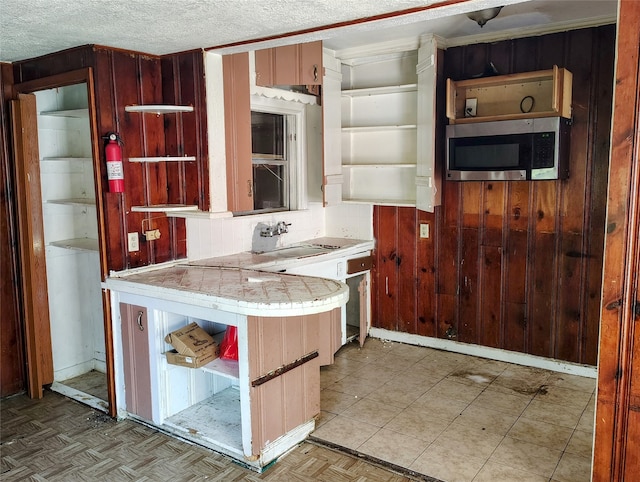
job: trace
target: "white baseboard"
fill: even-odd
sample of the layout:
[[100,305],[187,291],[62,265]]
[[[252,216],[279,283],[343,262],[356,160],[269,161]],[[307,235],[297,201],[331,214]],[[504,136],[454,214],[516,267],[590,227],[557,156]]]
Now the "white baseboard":
[[377,328],[370,328],[369,336],[381,339],[437,349],[511,363],[591,378],[597,378],[597,366],[577,364],[554,359],[494,348],[429,337]]

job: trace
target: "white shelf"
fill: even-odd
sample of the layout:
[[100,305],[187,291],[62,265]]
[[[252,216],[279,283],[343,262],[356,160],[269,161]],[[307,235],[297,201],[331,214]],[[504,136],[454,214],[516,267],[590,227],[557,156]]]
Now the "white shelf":
[[197,157],[193,156],[162,156],[160,157],[136,157],[128,158],[129,162],[142,163],[149,163],[168,162],[191,161],[195,161]]
[[50,242],[49,245],[65,249],[84,251],[99,252],[99,247],[98,240],[90,238],[77,238],[73,239],[70,239]]
[[199,210],[197,205],[171,204],[166,204],[164,205],[135,206],[130,207],[132,212],[174,212],[195,211]]
[[369,88],[351,89],[342,90],[341,93],[343,97],[355,97],[379,95],[392,94],[417,91],[417,84],[404,84],[402,85],[398,85],[374,87]]
[[55,111],[44,111],[40,112],[40,115],[45,116],[68,117],[73,118],[88,118],[89,114],[89,108],[82,108],[80,109],[57,110]]
[[157,115],[164,114],[172,113],[193,112],[194,109],[193,106],[164,105],[163,105],[129,105],[125,107],[125,111],[128,112],[149,113],[153,113]]
[[78,161],[89,162],[93,160],[91,157],[44,157],[40,160],[43,161]]
[[83,198],[70,198],[66,199],[51,199],[46,201],[47,203],[54,204],[66,205],[79,206],[95,206],[95,199]]
[[234,380],[239,380],[239,368],[238,361],[218,358],[203,366],[199,368],[202,370],[217,375]]
[[344,203],[359,204],[371,204],[385,206],[414,207],[416,206],[415,200],[390,200],[370,198],[371,199],[342,198]]
[[346,127],[342,128],[343,133],[375,132],[378,131],[388,131],[411,130],[416,130],[418,125],[412,124],[406,125],[392,125],[368,126]]
[[345,169],[359,169],[357,168],[366,169],[396,169],[401,168],[416,169],[416,163],[402,163],[394,164],[390,163],[386,164],[377,164],[373,163],[371,164],[344,164],[341,166]]

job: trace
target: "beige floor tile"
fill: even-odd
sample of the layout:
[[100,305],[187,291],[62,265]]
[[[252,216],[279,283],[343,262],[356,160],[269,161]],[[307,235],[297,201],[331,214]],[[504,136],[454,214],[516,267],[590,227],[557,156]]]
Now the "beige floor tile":
[[559,450],[564,450],[573,433],[573,429],[536,420],[528,419],[521,416],[507,434],[510,437],[523,441]]
[[448,379],[444,379],[430,389],[428,393],[434,396],[442,397],[447,399],[456,400],[469,403],[473,401],[484,389],[485,387],[481,385],[470,385],[458,382]]
[[451,448],[447,446],[438,445],[434,443],[428,448],[413,462],[409,468],[423,474],[440,479],[447,482],[471,482],[484,464],[485,460],[481,458],[467,458],[463,460]]
[[366,423],[341,416],[336,416],[315,430],[311,435],[326,441],[340,445],[347,448],[355,450],[378,431],[380,428]]
[[401,412],[401,408],[365,398],[360,400],[341,413],[343,416],[375,426],[382,427]]
[[553,473],[562,454],[561,450],[556,450],[549,448],[518,440],[507,436],[498,446],[488,461],[505,465],[549,478]]
[[585,432],[593,433],[594,429],[595,421],[594,412],[589,410],[585,410],[581,416],[577,425],[575,429]]
[[321,410],[319,415],[316,418],[316,422],[315,427],[316,429],[323,425],[330,420],[338,416],[334,413],[329,412],[322,410]]
[[359,400],[356,396],[329,389],[325,389],[320,391],[320,405],[322,410],[330,413],[339,414],[354,404]]
[[518,469],[493,462],[487,462],[473,480],[473,482],[548,482],[548,478]]
[[472,404],[467,407],[457,419],[461,421],[469,426],[480,428],[501,435],[506,435],[518,418],[518,415],[506,413],[503,411],[498,411]]
[[401,412],[387,423],[384,428],[390,430],[412,437],[422,440],[429,443],[434,441],[450,424],[450,420],[444,420],[436,416],[432,417],[424,410],[408,409]]
[[386,382],[386,385],[396,387],[401,390],[407,389],[410,390],[422,390],[424,393],[443,379],[442,377],[433,376],[433,375],[423,369],[416,368],[409,371],[398,372],[393,378]]
[[406,409],[409,410],[420,410],[432,418],[438,418],[444,420],[452,421],[460,415],[469,405],[467,402],[442,398],[427,392],[419,398]]
[[584,457],[591,458],[593,445],[593,433],[577,430],[576,429],[573,433],[565,450],[566,453],[577,455]]
[[324,366],[320,372],[320,383],[321,389],[330,388],[335,382],[345,378],[345,374],[335,371],[324,370]]
[[408,385],[403,387],[393,380],[373,390],[369,395],[368,394],[365,398],[398,407],[403,409],[407,407],[426,392],[429,389],[418,385]]
[[522,414],[525,418],[537,420],[567,427],[574,429],[577,425],[584,411],[575,407],[549,403],[544,402],[537,400],[533,400]]
[[462,419],[457,419],[448,426],[444,431],[433,443],[439,445],[448,447],[458,456],[463,460],[469,457],[487,460],[504,438],[504,436],[481,428],[468,425]]
[[362,379],[355,376],[349,376],[337,381],[329,387],[332,390],[351,395],[358,399],[363,398],[375,390],[377,385],[371,379]]
[[587,457],[582,457],[577,455],[565,453],[562,457],[553,475],[552,480],[559,482],[584,482],[590,480],[591,472],[591,459]]
[[559,404],[583,410],[586,408],[591,396],[592,395],[588,392],[579,391],[555,386],[547,386],[538,392],[534,399],[542,402]]
[[523,395],[514,393],[507,393],[494,390],[492,385],[491,385],[481,393],[472,403],[473,405],[500,411],[516,415],[520,415],[527,407],[531,401],[531,397],[527,395]]
[[561,373],[552,373],[547,380],[547,385],[586,392],[594,394],[597,383],[597,379],[593,378]]
[[394,378],[398,371],[392,362],[388,362],[383,365],[369,364],[350,375],[362,380],[368,380],[374,382],[379,385],[379,384],[390,380]]
[[403,467],[408,467],[414,462],[417,457],[425,451],[429,443],[391,430],[381,429],[359,447],[358,451]]
[[549,377],[552,372],[536,368],[514,365],[510,365],[496,378],[492,384],[492,388],[499,390],[499,389],[511,391],[524,395],[535,395],[541,387],[545,386]]
[[393,355],[401,358],[412,359],[415,361],[425,358],[432,355],[432,350],[428,348],[412,345],[401,343],[397,343],[390,347]]

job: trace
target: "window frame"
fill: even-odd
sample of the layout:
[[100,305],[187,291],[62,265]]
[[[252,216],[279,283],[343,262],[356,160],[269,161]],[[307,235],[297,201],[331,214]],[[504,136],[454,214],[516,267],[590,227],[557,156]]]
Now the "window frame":
[[[288,206],[282,208],[253,210],[244,214],[260,214],[272,212],[294,211],[306,208],[306,173],[304,168],[306,164],[306,104],[256,95],[252,95],[250,105],[251,111],[266,113],[277,114],[285,116],[285,157],[288,163],[287,188]],[[251,163],[253,168],[254,163],[252,154]]]

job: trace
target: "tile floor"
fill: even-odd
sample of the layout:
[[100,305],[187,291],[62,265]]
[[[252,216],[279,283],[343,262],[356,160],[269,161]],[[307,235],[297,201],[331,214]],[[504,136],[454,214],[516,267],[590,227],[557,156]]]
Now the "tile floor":
[[596,380],[426,348],[368,338],[362,350],[356,343],[347,344],[337,353],[335,364],[321,369],[321,415],[312,438],[340,446],[415,472],[451,482],[506,482],[523,481],[584,482],[590,479]]

